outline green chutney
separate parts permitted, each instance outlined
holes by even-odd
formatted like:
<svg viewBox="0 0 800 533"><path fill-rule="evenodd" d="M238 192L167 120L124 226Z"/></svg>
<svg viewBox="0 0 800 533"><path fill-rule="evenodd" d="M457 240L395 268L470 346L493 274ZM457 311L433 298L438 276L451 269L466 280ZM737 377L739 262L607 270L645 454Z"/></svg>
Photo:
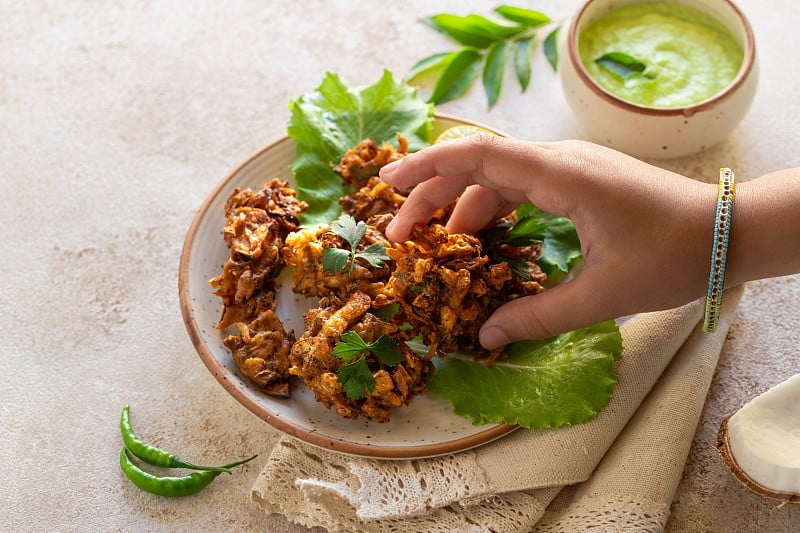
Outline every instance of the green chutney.
<svg viewBox="0 0 800 533"><path fill-rule="evenodd" d="M699 10L680 3L654 2L632 4L611 10L588 25L579 35L578 42L581 60L590 75L605 89L623 99L643 105L662 108L679 107L698 103L720 92L732 82L741 67L744 53L742 47L730 31L713 17ZM641 61L646 67L641 75L622 77L597 64L595 60L610 52L621 52Z"/></svg>

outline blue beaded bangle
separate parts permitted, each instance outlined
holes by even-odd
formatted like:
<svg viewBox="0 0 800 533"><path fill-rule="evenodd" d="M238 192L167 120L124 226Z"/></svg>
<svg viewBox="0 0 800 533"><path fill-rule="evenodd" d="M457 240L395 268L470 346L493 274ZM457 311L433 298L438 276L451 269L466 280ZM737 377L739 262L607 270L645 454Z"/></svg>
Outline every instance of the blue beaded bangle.
<svg viewBox="0 0 800 533"><path fill-rule="evenodd" d="M714 237L711 258L711 264L703 327L703 332L715 332L717 327L722 298L727 251L731 224L735 185L734 180L734 173L728 168L721 168L720 173L714 231Z"/></svg>

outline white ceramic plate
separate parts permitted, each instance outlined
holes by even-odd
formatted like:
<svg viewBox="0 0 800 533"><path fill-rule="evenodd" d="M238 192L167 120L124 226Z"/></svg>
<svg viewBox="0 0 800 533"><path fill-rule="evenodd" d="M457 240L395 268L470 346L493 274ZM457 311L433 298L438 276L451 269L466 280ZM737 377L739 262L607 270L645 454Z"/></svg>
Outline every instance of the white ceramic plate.
<svg viewBox="0 0 800 533"><path fill-rule="evenodd" d="M187 330L199 355L209 370L225 389L246 408L278 429L310 444L349 454L387 459L428 457L461 451L481 445L508 434L517 427L503 424L477 426L453 413L448 403L428 394L417 395L411 405L392 409L390 422L378 423L362 418L355 420L345 419L315 400L313 393L299 380L293 378L291 397L286 399L272 397L262 392L241 376L223 339L227 333L216 330L222 307L220 299L214 295L207 281L220 273L229 252L220 233L225 223L224 204L235 188L259 188L273 178L292 181L290 166L296 153L293 140L287 137L270 144L250 157L223 179L205 200L194 219L186 237L179 267L179 292L181 309ZM293 329L299 338L303 330L302 312L318 304L293 293L289 282L278 292L277 311L287 330ZM485 126L453 117L436 114L433 138L446 128L466 124ZM290 280L288 267L280 279Z"/></svg>

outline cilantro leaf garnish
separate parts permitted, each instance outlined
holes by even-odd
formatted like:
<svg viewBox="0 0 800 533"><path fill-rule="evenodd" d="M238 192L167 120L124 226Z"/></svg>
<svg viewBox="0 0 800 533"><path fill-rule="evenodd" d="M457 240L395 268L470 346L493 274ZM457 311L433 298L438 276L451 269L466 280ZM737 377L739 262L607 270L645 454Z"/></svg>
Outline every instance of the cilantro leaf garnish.
<svg viewBox="0 0 800 533"><path fill-rule="evenodd" d="M349 273L352 274L356 259L363 259L374 268L382 268L385 261L390 260L383 245L379 243L374 243L359 251L355 251L366 231L366 225L364 221L356 222L352 216L343 213L339 218L330 225L331 231L342 238L349 244L350 250L335 248L325 248L322 257L324 269L338 272L344 269L346 265L350 263Z"/></svg>
<svg viewBox="0 0 800 533"><path fill-rule="evenodd" d="M365 397L367 392L374 392L376 386L376 382L372 373L367 366L366 359L362 357L348 364L341 366L337 371L337 379L342 386L345 393L350 400L357 400Z"/></svg>
<svg viewBox="0 0 800 533"><path fill-rule="evenodd" d="M337 377L349 399L354 400L362 398L366 395L365 391L373 393L376 383L374 377L367 364L364 356L368 351L387 366L394 366L405 359L403 352L398 348L395 340L385 335L380 336L377 340L371 343L366 343L356 331L349 331L342 334L339 341L334 347L332 353L343 361L348 362L337 370Z"/></svg>

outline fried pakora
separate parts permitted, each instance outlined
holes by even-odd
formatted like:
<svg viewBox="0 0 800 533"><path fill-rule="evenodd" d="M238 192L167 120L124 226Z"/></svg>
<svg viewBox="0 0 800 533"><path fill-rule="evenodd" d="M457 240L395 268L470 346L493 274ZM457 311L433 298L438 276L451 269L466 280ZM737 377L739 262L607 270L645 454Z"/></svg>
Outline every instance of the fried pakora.
<svg viewBox="0 0 800 533"><path fill-rule="evenodd" d="M482 249L480 240L476 237L464 234L449 234L442 225L434 224L427 226L416 226L412 232L411 240L387 249L387 253L395 260L395 268L383 292L389 302L401 304L396 319L408 322L413 330L421 334L423 343L429 347L428 356L436 354L445 358L447 353L458 350L466 351L477 350L477 357L488 357L489 363L502 352L486 353L478 343L478 329L497 307L510 300L542 292L545 275L531 259L528 263L531 276L524 282L514 276L508 263L504 261L492 263Z"/></svg>
<svg viewBox="0 0 800 533"><path fill-rule="evenodd" d="M413 351L401 340L409 336L396 325L382 320L370 312L373 303L369 295L356 290L341 307L331 306L327 299L322 299L320 308L309 311L305 316L305 331L292 348L290 358L292 365L288 372L302 378L314 393L317 400L329 408L333 407L340 416L354 419L361 415L378 422L388 421L390 416L389 408L409 404L414 396L424 390L425 379L433 374L433 364ZM354 331L367 343L374 342L384 335L401 339L397 344L404 357L402 361L391 367L385 365L370 352L363 355L375 381L374 390L366 392L363 398L353 400L346 395L336 373L345 363L332 352L343 333Z"/></svg>
<svg viewBox="0 0 800 533"><path fill-rule="evenodd" d="M223 266L224 272L208 281L223 304L223 313L217 328L222 329L235 324L240 334L227 337L224 342L234 354L234 360L243 375L267 393L284 397L289 395L288 350L294 340L294 336L286 332L275 314L275 279L284 265L281 251L286 237L299 228L299 214L307 208L307 203L297 200L295 191L284 182L274 179L258 191L236 189L228 199L225 207L226 223L222 230L223 237L229 249L229 256Z"/></svg>

